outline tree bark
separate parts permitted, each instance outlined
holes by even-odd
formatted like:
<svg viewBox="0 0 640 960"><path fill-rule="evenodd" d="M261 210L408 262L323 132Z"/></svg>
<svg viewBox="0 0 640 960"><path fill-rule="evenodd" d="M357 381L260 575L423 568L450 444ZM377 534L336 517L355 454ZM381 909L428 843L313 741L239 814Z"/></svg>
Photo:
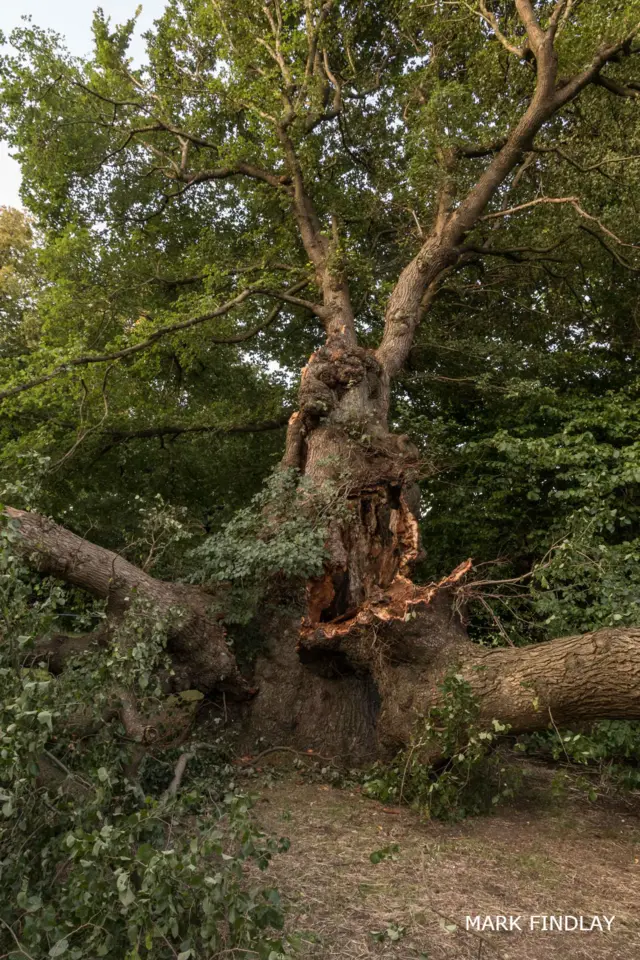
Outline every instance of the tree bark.
<svg viewBox="0 0 640 960"><path fill-rule="evenodd" d="M487 652L476 651L462 669L481 705L481 716L488 721L495 717L509 724L514 732L529 731L546 728L551 721L564 726L602 718L615 719L640 719L640 628L609 628L586 634L562 638L524 648L499 649Z"/></svg>

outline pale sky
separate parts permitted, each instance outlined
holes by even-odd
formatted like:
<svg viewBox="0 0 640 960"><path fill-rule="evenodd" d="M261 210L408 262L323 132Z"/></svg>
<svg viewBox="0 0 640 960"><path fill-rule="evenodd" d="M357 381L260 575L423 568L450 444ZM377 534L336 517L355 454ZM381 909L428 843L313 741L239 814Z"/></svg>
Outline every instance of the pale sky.
<svg viewBox="0 0 640 960"><path fill-rule="evenodd" d="M90 53L92 43L91 26L94 8L100 6L114 23L121 23L133 16L139 0L0 0L0 31L7 36L13 28L20 25L22 16L32 15L33 23L41 27L53 29L65 38L67 48L75 55ZM19 194L20 172L18 164L9 156L7 145L0 141L0 205L20 206ZM133 42L129 50L138 62L143 56L144 48L140 36L164 10L166 0L143 0L141 13Z"/></svg>

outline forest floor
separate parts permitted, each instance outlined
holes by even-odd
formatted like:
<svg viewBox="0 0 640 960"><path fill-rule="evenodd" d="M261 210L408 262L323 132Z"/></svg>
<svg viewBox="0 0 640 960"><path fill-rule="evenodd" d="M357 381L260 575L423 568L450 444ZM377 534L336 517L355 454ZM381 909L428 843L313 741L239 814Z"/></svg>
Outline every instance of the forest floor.
<svg viewBox="0 0 640 960"><path fill-rule="evenodd" d="M552 769L525 764L523 794L510 806L500 807L493 816L472 818L453 824L426 821L407 808L388 808L363 796L357 788L337 789L321 783L307 783L294 773L278 775L261 789L256 811L263 829L291 840L290 851L275 857L267 873L288 907L290 931L311 931L315 940L303 933L302 957L349 960L380 957L399 960L632 960L640 955L640 801L603 798L590 804L584 793L570 787L560 799L551 791ZM614 917L610 933L530 930L530 916L582 916L590 926L592 915ZM466 931L466 916L520 916L521 932ZM398 850L375 865L370 859L372 852L397 846Z"/></svg>

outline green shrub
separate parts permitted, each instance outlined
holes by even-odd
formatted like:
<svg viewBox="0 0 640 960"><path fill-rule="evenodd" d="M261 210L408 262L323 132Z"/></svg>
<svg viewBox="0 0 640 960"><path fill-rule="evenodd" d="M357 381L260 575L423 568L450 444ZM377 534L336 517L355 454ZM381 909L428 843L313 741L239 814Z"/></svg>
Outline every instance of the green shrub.
<svg viewBox="0 0 640 960"><path fill-rule="evenodd" d="M553 729L521 736L516 745L520 751L558 761L563 760L592 769L614 786L636 790L640 789L640 722L619 720L603 720L594 723L588 731L579 732Z"/></svg>
<svg viewBox="0 0 640 960"><path fill-rule="evenodd" d="M236 956L278 958L288 949L282 937L283 913L276 890L248 879L246 865L252 860L263 871L274 853L288 845L266 837L252 824L249 800L233 783L231 767L214 751L209 766L199 771L196 761L178 798L166 793L167 775L159 782L149 775L134 782L124 775L133 748L115 721L105 722L103 715L114 682L133 692L142 708L156 711L163 701L154 678L165 661L166 624L148 608L134 605L109 647L78 656L58 679L49 674L44 663L33 663L33 640L57 626L57 616L64 608L64 591L26 570L13 550L13 529L8 525L0 529L0 861L0 955L15 958L107 958L118 960L188 960L229 951ZM169 754L168 770L172 771L176 753Z"/></svg>
<svg viewBox="0 0 640 960"><path fill-rule="evenodd" d="M458 673L446 677L440 686L441 702L430 708L427 716L418 723L410 743L389 765L377 763L365 777L364 791L368 796L386 802L405 802L426 816L441 819L454 820L485 812L497 803L514 795L517 779L494 749L501 736L508 732L508 727L493 719L491 729L487 729L478 722L479 709L469 684Z"/></svg>

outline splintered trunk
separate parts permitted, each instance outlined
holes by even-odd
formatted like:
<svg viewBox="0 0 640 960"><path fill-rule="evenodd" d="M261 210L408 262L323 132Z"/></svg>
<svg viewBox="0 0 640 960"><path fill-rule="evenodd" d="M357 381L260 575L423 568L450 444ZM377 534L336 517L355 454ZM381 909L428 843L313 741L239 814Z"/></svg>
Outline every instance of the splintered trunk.
<svg viewBox="0 0 640 960"><path fill-rule="evenodd" d="M495 717L518 731L545 728L551 720L568 723L601 717L640 717L640 631L608 631L553 641L530 648L486 651L469 641L456 605L456 587L472 566L468 559L439 583L420 587L411 580L412 568L420 554L417 480L420 468L418 452L408 438L388 431L388 382L374 355L365 349L334 340L314 354L303 372L299 410L290 421L284 466L295 467L317 486L330 479L344 505L329 529L324 575L307 583L303 622L280 619L264 626L269 645L258 661L254 681L257 692L244 719L248 748L257 734L269 742L318 751L353 762L391 755L409 742L416 723L439 698L439 684L449 671L462 672L480 701L481 716L489 723Z"/></svg>
<svg viewBox="0 0 640 960"><path fill-rule="evenodd" d="M303 621L286 629L281 622L269 632L273 637L267 655L258 663L256 685L260 690L252 707L252 724L273 736L279 727L287 742L357 758L385 753L406 742L411 719L406 715L420 665L436 676L438 662L465 641L465 633L446 596L448 588L469 568L467 563L442 585L421 587L411 581L412 568L420 554L418 519L420 461L418 451L407 436L391 433L387 422L389 382L372 352L337 337L314 354L302 374L299 411L291 418L283 466L296 468L317 487L329 481L341 505L330 525L326 546L327 558L322 576L307 583Z"/></svg>
<svg viewBox="0 0 640 960"><path fill-rule="evenodd" d="M345 514L332 524L327 544L328 559L324 576L308 586L306 633L321 624L328 631L335 622L345 622L403 585L419 552L417 513L419 491L416 482L419 466L418 451L406 436L390 433L387 425L388 383L374 355L366 349L336 343L323 348L314 355L303 374L299 411L291 424L297 434L299 471L317 486L331 480L337 497L344 500Z"/></svg>

